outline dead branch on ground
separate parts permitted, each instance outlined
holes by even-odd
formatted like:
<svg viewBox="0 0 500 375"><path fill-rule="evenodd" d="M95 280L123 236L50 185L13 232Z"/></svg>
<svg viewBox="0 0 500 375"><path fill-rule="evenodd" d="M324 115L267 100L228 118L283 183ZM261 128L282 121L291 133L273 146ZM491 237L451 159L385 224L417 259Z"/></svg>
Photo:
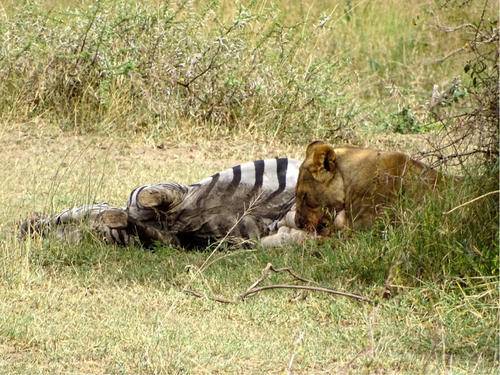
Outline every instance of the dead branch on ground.
<svg viewBox="0 0 500 375"><path fill-rule="evenodd" d="M323 292L334 295L338 295L351 298L359 301L366 302L372 302L371 300L365 297L355 294L337 291L329 288L303 285L274 284L272 285L254 288L240 296L241 299L245 299L246 297L251 296L257 293L265 290L276 289L294 289L315 291L319 292Z"/></svg>
<svg viewBox="0 0 500 375"><path fill-rule="evenodd" d="M303 278L295 273L289 268L288 267L276 269L271 263L268 263L261 273L261 277L258 279L249 287L247 289L242 295L242 296L249 293L252 289L256 288L259 284L268 278L272 272L276 273L287 272L295 279L308 283L314 283L313 281Z"/></svg>
<svg viewBox="0 0 500 375"><path fill-rule="evenodd" d="M223 297L215 296L211 296L205 295L199 292L189 289L184 289L183 292L190 295L200 298L202 298L225 304L234 304L238 302L236 301L230 300Z"/></svg>
<svg viewBox="0 0 500 375"><path fill-rule="evenodd" d="M280 268L276 268L270 263L268 263L261 273L260 277L246 289L246 291L239 295L238 300L243 301L248 297L253 296L262 291L274 289L290 289L314 291L351 298L359 301L372 303L373 301L365 297L351 293L339 291L329 288L320 286L285 284L275 284L264 286L258 286L264 281L273 273L281 273L285 272L292 276L293 279L311 284L317 284L313 281L305 278L299 275L290 268L286 267ZM205 295L199 292L189 289L183 289L183 292L199 298L205 298L217 302L228 304L234 304L239 302L234 300L230 300L222 297Z"/></svg>

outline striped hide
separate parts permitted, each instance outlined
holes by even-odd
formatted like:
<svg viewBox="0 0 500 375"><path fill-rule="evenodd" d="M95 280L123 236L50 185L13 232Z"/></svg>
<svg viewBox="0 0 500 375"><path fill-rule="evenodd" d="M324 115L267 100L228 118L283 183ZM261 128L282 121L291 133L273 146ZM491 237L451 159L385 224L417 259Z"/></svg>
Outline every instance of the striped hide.
<svg viewBox="0 0 500 375"><path fill-rule="evenodd" d="M284 217L294 204L295 188L298 175L299 161L286 158L275 158L277 159L258 160L235 166L213 175L189 186L174 184L162 184L142 186L133 191L129 200L127 209L130 222L147 223L147 227L154 227L162 232L172 234L183 247L204 247L209 243L225 237L236 239L257 239L269 233L273 223ZM175 191L174 197L158 201L153 205L144 206L141 202L140 196L148 195L150 191L157 192L164 191L165 185L169 191Z"/></svg>
<svg viewBox="0 0 500 375"><path fill-rule="evenodd" d="M255 240L277 232L279 227L284 225L286 216L293 207L295 198L295 187L298 176L299 161L287 158L275 158L244 163L222 171L191 185L184 185L176 183L165 183L140 186L131 192L126 207L120 209L102 205L89 205L65 211L53 217L42 219L48 227L57 227L81 221L87 217L93 230L98 232L106 241L126 245L135 237L143 244L147 246L155 242L177 245L187 248L204 247L213 242L224 239L232 241ZM29 223L24 227L36 232L36 225Z"/></svg>

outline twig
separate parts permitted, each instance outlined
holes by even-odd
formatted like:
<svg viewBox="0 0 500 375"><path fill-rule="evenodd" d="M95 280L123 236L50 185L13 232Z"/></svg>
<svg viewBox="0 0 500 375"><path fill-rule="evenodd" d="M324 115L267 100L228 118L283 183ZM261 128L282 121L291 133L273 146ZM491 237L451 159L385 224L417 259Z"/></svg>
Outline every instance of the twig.
<svg viewBox="0 0 500 375"><path fill-rule="evenodd" d="M178 80L175 82L179 85L187 89L191 94L190 86L193 82L204 75L211 70L215 68L216 69L220 68L223 64L215 65L216 59L221 51L221 44L219 43L207 67L199 72L193 77L186 81L182 80L182 81ZM239 22L234 22L231 26L227 28L227 30L219 36L217 40L222 40L226 36L232 32L237 26ZM203 59L212 48L211 44L202 54L200 61ZM200 99L200 101L204 101ZM195 98L199 99L198 97Z"/></svg>
<svg viewBox="0 0 500 375"><path fill-rule="evenodd" d="M149 49L149 56L144 66L152 66L155 57L162 38L164 38L164 34L159 32L155 40L154 44L151 45L154 47ZM162 22L164 26L168 25L183 11L187 4L188 0L184 0L179 6L173 14ZM163 13L169 7L167 3L162 9ZM156 21L157 25L159 25L158 18ZM165 16L166 12L161 15Z"/></svg>
<svg viewBox="0 0 500 375"><path fill-rule="evenodd" d="M454 26L436 25L436 27L440 29L442 31L448 33L450 33L467 28L471 28L475 33L477 29L477 27L470 23L460 25L456 26Z"/></svg>
<svg viewBox="0 0 500 375"><path fill-rule="evenodd" d="M284 272L288 272L294 278L304 282L311 283L315 283L314 281L306 279L298 275L291 269L287 267L276 269L271 265L270 270L276 273Z"/></svg>
<svg viewBox="0 0 500 375"><path fill-rule="evenodd" d="M220 53L220 48L217 49L217 50L212 57L212 58L208 66L193 77L186 82L181 81L177 80L176 83L186 88L187 89L189 89L190 85L199 78L201 77L212 69L214 68L218 68L222 65L215 65L215 60L218 55L219 51Z"/></svg>
<svg viewBox="0 0 500 375"><path fill-rule="evenodd" d="M486 197L490 195L496 194L500 193L500 190L495 190L497 191L492 191L484 194L480 196L466 202L444 213L444 215L447 215L456 210L460 208L470 204L476 201Z"/></svg>
<svg viewBox="0 0 500 375"><path fill-rule="evenodd" d="M280 284L275 284L251 289L241 295L240 298L244 299L249 296L252 296L260 292L265 290L278 289L290 289L307 290L314 291L323 292L334 295L338 295L354 299L359 301L373 303L373 301L365 297L359 295L343 292L338 291L328 288L322 287L294 285Z"/></svg>
<svg viewBox="0 0 500 375"><path fill-rule="evenodd" d="M269 262L263 270L262 269L261 277L254 282L239 298L242 300L259 292L264 290L275 289L295 289L316 291L353 298L357 300L368 302L372 302L372 301L362 296L349 293L336 291L332 289L318 286L300 285L278 284L260 287L258 285L268 278L271 272L279 273L282 272L288 272L294 279L309 283L316 283L310 280L304 278L296 274L294 271L287 267L281 268L276 268Z"/></svg>
<svg viewBox="0 0 500 375"><path fill-rule="evenodd" d="M294 360L297 353L297 351L296 349L302 344L304 337L304 333L305 332L301 331L298 336L294 342L294 350L291 355L288 364L287 371L287 375L293 375L293 373L292 369Z"/></svg>
<svg viewBox="0 0 500 375"><path fill-rule="evenodd" d="M247 296L252 296L264 290L277 289L294 289L315 291L352 298L360 301L372 303L370 299L362 296L350 293L338 291L328 288L319 286L301 285L278 284L266 286L258 287L261 282L268 278L271 272L279 273L286 272L290 274L294 279L309 283L315 283L312 281L304 278L298 275L291 269L287 267L280 268L276 268L270 263L268 263L261 273L261 277L254 282L246 291L239 296L239 298L242 302ZM231 304L238 303L235 301L226 299L221 297L213 296L208 296L184 287L183 292L199 298L206 298L220 303ZM201 273L203 271L205 264L197 271Z"/></svg>
<svg viewBox="0 0 500 375"><path fill-rule="evenodd" d="M477 33L478 27L470 23L467 23L455 26L442 25L438 16L436 16L436 22L433 27L435 27L441 31L448 33L452 33L462 29L469 28L473 30L473 31Z"/></svg>
<svg viewBox="0 0 500 375"><path fill-rule="evenodd" d="M392 296L392 285L391 283L393 278L393 274L396 267L400 264L400 260L396 258L396 261L392 262L389 268L388 273L386 279L384 283L384 288L381 297L387 299L391 298Z"/></svg>
<svg viewBox="0 0 500 375"><path fill-rule="evenodd" d="M231 300L229 300L222 297L217 296L213 296L203 295L202 293L189 289L185 289L182 291L188 294L189 294L199 298L203 298L222 303L227 304L235 304L238 302Z"/></svg>
<svg viewBox="0 0 500 375"><path fill-rule="evenodd" d="M73 67L75 71L81 59L81 55L86 45L87 39L90 31L94 25L97 18L97 16L100 10L101 2L100 0L96 2L95 9L91 17L84 33L83 36L82 40L78 49L78 56Z"/></svg>
<svg viewBox="0 0 500 375"><path fill-rule="evenodd" d="M430 62L430 64L439 64L443 62L457 54L467 49L468 47L466 44L465 46L458 48L450 52L446 55L443 57L436 60Z"/></svg>
<svg viewBox="0 0 500 375"><path fill-rule="evenodd" d="M287 272L294 278L301 281L308 283L314 283L313 281L309 280L306 279L298 275L288 267L280 268L276 269L271 263L268 263L264 269L262 270L261 277L254 282L245 292L242 296L246 293L250 292L251 290L255 288L263 281L269 277L271 271L276 273Z"/></svg>
<svg viewBox="0 0 500 375"><path fill-rule="evenodd" d="M246 293L247 293L257 286L269 276L269 272L271 268L272 267L273 267L271 263L268 263L261 273L261 277L258 279L249 287L247 289L242 295L242 296Z"/></svg>

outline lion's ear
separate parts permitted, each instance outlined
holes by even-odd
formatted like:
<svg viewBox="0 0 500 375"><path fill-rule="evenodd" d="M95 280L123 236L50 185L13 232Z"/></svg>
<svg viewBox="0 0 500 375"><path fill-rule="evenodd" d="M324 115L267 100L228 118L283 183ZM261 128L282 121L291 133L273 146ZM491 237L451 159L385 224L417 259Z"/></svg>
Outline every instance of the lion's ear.
<svg viewBox="0 0 500 375"><path fill-rule="evenodd" d="M326 143L320 140L317 140L312 142L307 146L306 151L306 158L310 157L314 152L316 148L322 145L326 145L324 144Z"/></svg>
<svg viewBox="0 0 500 375"><path fill-rule="evenodd" d="M318 181L324 183L328 181L334 177L336 168L336 155L333 147L329 145L322 142L314 142L308 146L307 151L307 157L310 161L310 171L313 177Z"/></svg>

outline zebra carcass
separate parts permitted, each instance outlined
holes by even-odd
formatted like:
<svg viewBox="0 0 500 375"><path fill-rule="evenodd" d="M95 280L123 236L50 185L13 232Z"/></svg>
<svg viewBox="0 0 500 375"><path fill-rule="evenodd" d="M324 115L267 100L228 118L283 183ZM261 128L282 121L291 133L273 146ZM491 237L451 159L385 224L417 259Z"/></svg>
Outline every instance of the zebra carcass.
<svg viewBox="0 0 500 375"><path fill-rule="evenodd" d="M112 207L106 204L88 205L67 210L55 216L39 216L27 220L21 226L21 236L30 231L45 234L54 230L59 237L66 238L79 232L74 229L74 224L86 219L90 224L91 230L108 242L124 245L137 241L146 246L156 243L160 243L187 248L200 248L223 239L229 242L238 243L260 240L264 246L274 246L289 242L301 241L305 236L304 232L295 229L293 220L295 195L295 187L298 175L299 161L286 158L259 160L238 165L218 173L191 185L184 185L176 183L164 183L144 185L133 190L125 208Z"/></svg>

